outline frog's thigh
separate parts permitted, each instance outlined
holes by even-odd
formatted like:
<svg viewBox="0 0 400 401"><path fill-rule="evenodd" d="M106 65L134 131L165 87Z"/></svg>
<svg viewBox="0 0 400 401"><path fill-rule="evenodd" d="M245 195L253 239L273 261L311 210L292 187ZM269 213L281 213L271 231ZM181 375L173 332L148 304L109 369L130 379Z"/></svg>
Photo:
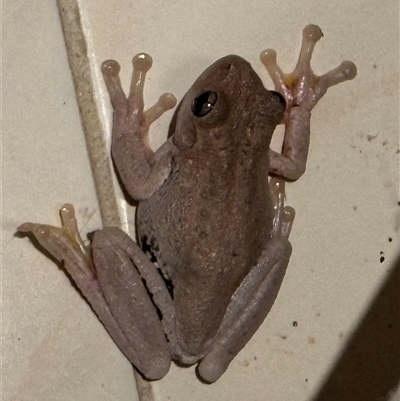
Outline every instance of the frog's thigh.
<svg viewBox="0 0 400 401"><path fill-rule="evenodd" d="M208 382L215 382L226 371L230 363L239 352L243 348L260 326L271 309L282 283L291 254L291 246L286 237L275 236L264 251L257 265L251 270L233 296L212 348L200 363L198 368L200 376Z"/></svg>
<svg viewBox="0 0 400 401"><path fill-rule="evenodd" d="M107 227L94 234L92 245L92 253L99 284L109 309L120 329L122 335L126 338L130 349L126 349L126 341L120 343L117 338L113 338L119 347L131 361L143 374L147 379L158 379L164 376L169 370L171 357L169 347L159 318L155 307L144 284L140 273L141 269L151 270L158 276L157 270L138 246L129 236L116 227ZM131 359L132 350L136 357Z"/></svg>

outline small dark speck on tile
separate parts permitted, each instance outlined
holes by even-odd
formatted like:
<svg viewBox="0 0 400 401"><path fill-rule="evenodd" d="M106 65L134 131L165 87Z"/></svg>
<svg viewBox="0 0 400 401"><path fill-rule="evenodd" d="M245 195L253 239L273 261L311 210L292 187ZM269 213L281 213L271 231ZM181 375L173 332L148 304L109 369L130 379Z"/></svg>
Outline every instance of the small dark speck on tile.
<svg viewBox="0 0 400 401"><path fill-rule="evenodd" d="M359 153L362 154L362 151L360 149Z"/></svg>
<svg viewBox="0 0 400 401"><path fill-rule="evenodd" d="M385 257L383 256L381 256L380 259L380 263L383 263L385 261Z"/></svg>
<svg viewBox="0 0 400 401"><path fill-rule="evenodd" d="M22 338L18 337L18 341L22 340L20 339Z"/></svg>
<svg viewBox="0 0 400 401"><path fill-rule="evenodd" d="M381 144L384 146L389 142L385 141Z"/></svg>
<svg viewBox="0 0 400 401"><path fill-rule="evenodd" d="M353 208L354 212L355 211L357 210L357 206L354 205Z"/></svg>
<svg viewBox="0 0 400 401"><path fill-rule="evenodd" d="M280 337L284 340L288 339L286 338L288 337L284 335L280 335Z"/></svg>
<svg viewBox="0 0 400 401"><path fill-rule="evenodd" d="M338 336L340 340L341 339L345 336L344 335L343 332L340 332Z"/></svg>
<svg viewBox="0 0 400 401"><path fill-rule="evenodd" d="M372 140L377 138L378 136L378 134L374 135L367 135L367 138L368 142L371 142Z"/></svg>
<svg viewBox="0 0 400 401"><path fill-rule="evenodd" d="M297 327L298 326L298 322L297 321L293 321L292 325L294 326L292 327Z"/></svg>
<svg viewBox="0 0 400 401"><path fill-rule="evenodd" d="M256 360L257 360L257 357L255 355L253 359Z"/></svg>
<svg viewBox="0 0 400 401"><path fill-rule="evenodd" d="M321 314L322 313L317 313L316 315L318 318Z"/></svg>
<svg viewBox="0 0 400 401"><path fill-rule="evenodd" d="M308 382L308 378L306 378L305 381Z"/></svg>
<svg viewBox="0 0 400 401"><path fill-rule="evenodd" d="M400 153L400 149L397 149L396 152L396 154L399 154Z"/></svg>
<svg viewBox="0 0 400 401"><path fill-rule="evenodd" d="M400 201L399 201L397 203L400 207Z"/></svg>
<svg viewBox="0 0 400 401"><path fill-rule="evenodd" d="M377 67L377 65L375 64L373 64L373 68L376 69Z"/></svg>
<svg viewBox="0 0 400 401"><path fill-rule="evenodd" d="M389 242L392 242L392 238L390 236L388 239Z"/></svg>

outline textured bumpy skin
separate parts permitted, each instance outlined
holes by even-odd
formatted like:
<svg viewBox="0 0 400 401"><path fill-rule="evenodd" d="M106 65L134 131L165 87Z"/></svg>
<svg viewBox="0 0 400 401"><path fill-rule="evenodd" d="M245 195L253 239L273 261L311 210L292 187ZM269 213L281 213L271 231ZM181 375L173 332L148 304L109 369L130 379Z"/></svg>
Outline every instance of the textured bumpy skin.
<svg viewBox="0 0 400 401"><path fill-rule="evenodd" d="M174 156L171 174L160 188L147 200L140 203L137 215L139 239L155 255L159 265L172 281L179 343L190 355L202 355L206 341L216 334L232 295L250 269L257 261L271 234L273 213L268 184L269 161L267 155L274 127L282 120L285 105L279 96L266 90L248 62L237 56L229 56L220 60L202 74L184 98L177 115L176 135L194 138L191 146L180 146L179 152ZM197 118L190 112L194 98L205 91L217 92L219 109L203 118ZM236 83L245 82L245 86Z"/></svg>
<svg viewBox="0 0 400 401"><path fill-rule="evenodd" d="M206 382L214 382L225 372L232 360L250 339L270 311L283 280L291 253L291 246L288 239L295 211L284 205L284 178L291 180L299 178L305 172L309 143L311 111L330 86L354 78L356 74L355 64L347 61L322 76L313 75L310 65L312 52L322 33L319 27L310 24L303 30L303 42L298 63L292 74L283 74L276 62L276 52L267 49L260 56L274 82L276 92L267 91L249 63L238 56L231 55L218 60L199 77L180 103L171 126L172 136L154 153L149 146L148 133L151 123L177 103L171 94L163 94L157 103L145 112L143 101L144 79L153 62L149 55L139 54L133 58L134 69L129 95L125 97L119 78L119 64L111 59L103 63L102 70L114 110L112 141L112 157L124 187L133 198L140 201L137 213L138 245L118 228L107 227L95 232L91 246L87 248L80 238L72 205L67 205L61 210L62 228L30 223L21 224L19 231L33 234L45 249L61 261L119 348L147 379L159 379L167 373L172 359L184 364L198 363L198 373ZM275 125L285 123L285 135L282 153L273 152L269 147Z"/></svg>

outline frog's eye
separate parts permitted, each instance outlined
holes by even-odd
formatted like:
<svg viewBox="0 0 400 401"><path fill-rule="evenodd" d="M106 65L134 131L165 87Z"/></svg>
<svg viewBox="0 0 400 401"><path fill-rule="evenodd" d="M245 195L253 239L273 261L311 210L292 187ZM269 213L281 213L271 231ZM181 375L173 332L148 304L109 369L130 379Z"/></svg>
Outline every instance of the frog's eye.
<svg viewBox="0 0 400 401"><path fill-rule="evenodd" d="M198 117L202 117L208 114L214 107L217 101L218 97L217 93L212 91L208 91L201 94L193 100L191 109L192 109L193 114Z"/></svg>

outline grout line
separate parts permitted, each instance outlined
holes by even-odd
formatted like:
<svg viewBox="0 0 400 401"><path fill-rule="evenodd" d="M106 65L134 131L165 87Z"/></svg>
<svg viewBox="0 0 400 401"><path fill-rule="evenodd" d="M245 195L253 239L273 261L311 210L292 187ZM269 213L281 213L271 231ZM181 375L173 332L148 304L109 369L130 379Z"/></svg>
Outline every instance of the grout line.
<svg viewBox="0 0 400 401"><path fill-rule="evenodd" d="M58 0L58 6L73 80L83 128L85 134L86 144L102 218L104 226L121 226L121 218L118 209L117 198L113 181L112 165L105 138L105 132L100 119L98 107L93 86L93 80L87 43L83 30L79 8L77 0Z"/></svg>
<svg viewBox="0 0 400 401"><path fill-rule="evenodd" d="M86 143L101 214L104 226L116 226L121 227L122 222L117 203L117 197L113 181L113 171L104 131L100 118L96 100L86 38L82 26L78 0L57 0L68 56L83 128L85 135ZM154 395L151 383L142 378L138 372L134 369L137 390L140 401L155 401Z"/></svg>

